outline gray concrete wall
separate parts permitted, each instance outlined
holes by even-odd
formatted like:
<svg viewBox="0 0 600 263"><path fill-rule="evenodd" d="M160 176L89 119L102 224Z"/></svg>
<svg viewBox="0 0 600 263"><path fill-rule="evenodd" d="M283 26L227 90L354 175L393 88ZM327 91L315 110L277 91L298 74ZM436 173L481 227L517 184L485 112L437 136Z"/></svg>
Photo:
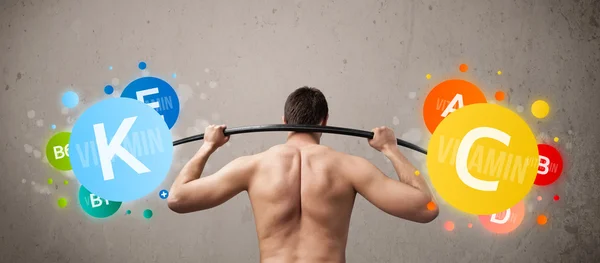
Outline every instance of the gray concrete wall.
<svg viewBox="0 0 600 263"><path fill-rule="evenodd" d="M328 96L331 112L330 125L367 129L384 124L394 128L397 134L426 147L429 136L421 116L422 103L427 93L437 82L457 76L478 84L490 99L498 88L509 93L506 101L499 103L513 109L524 105L523 117L537 135L562 138L559 145L567 165L561 180L550 187L535 187L526 199L528 212L522 225L510 235L492 235L479 225L476 216L465 215L442 203L440 217L427 226L406 222L387 216L359 197L353 216L347 252L348 262L593 262L600 257L599 191L598 170L600 79L600 2L596 0L440 1L115 1L23 1L3 0L0 6L0 122L0 262L258 262L257 243L249 202L243 193L217 209L186 215L173 214L156 194L124 205L114 216L105 220L92 220L77 206L78 183L71 174L54 171L44 160L44 146L53 133L49 126L56 123L58 130L69 130L77 116L94 102L106 97L102 87L115 81L118 94L128 82L142 75L136 64L142 59L148 63L150 74L167 78L183 98L182 112L172 134L178 139L209 123L223 123L234 126L279 122L286 94L303 84L318 87ZM236 156L260 151L284 140L284 134L253 134L237 136L210 160L208 172L212 172ZM340 150L369 158L388 174L394 170L382 155L370 149L364 139L325 135L324 143ZM178 147L171 173L161 188L167 188L185 161L199 145L191 144ZM536 98L546 98L552 107L550 118L539 121L530 114L528 105ZM82 102L76 109L63 112L59 96L70 87L79 93ZM548 214L550 223L540 228L535 222L536 214ZM424 157L405 151L408 157L423 168ZM71 200L66 209L58 208L55 201L62 196ZM444 231L443 222L451 220L457 225L453 232ZM141 216L144 209L153 209L154 217L148 221ZM457 68L460 63L467 63L471 70L461 74ZM551 201L553 194L562 196L559 202ZM48 186L45 180L53 177L55 184Z"/></svg>

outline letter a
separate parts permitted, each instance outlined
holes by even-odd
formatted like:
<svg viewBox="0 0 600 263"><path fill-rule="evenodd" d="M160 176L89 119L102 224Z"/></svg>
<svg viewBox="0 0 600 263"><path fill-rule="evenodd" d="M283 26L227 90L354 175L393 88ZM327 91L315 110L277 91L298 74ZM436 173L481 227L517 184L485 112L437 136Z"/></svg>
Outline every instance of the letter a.
<svg viewBox="0 0 600 263"><path fill-rule="evenodd" d="M450 103L449 103L444 111L441 116L444 117L446 117L449 113L453 112L457 109L459 109L463 107L464 106L463 97L461 94L456 94L455 96ZM457 104L458 104L458 106L455 110L454 106Z"/></svg>

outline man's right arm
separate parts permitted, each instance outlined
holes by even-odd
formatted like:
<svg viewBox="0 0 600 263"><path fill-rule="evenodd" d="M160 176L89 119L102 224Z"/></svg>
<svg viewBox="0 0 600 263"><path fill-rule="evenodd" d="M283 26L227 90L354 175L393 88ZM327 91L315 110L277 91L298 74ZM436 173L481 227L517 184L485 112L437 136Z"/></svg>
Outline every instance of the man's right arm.
<svg viewBox="0 0 600 263"><path fill-rule="evenodd" d="M374 139L369 141L372 146L383 153L392 163L396 171L399 181L394 180L386 176L376 167L368 161L363 158L357 157L352 157L353 169L349 173L351 182L358 193L364 197L374 205L385 212L394 216L416 222L425 223L429 222L436 218L439 212L437 206L432 209L428 209L427 204L432 201L432 194L423 178L414 174L416 170L412 164L401 154L396 145L395 138L392 131L384 127L373 129L375 134Z"/></svg>

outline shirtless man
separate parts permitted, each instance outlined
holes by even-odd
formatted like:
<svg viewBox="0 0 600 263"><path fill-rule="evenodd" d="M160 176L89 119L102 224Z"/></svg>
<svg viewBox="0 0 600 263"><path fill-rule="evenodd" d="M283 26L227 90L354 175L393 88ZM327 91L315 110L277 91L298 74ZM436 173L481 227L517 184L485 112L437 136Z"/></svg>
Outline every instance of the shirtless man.
<svg viewBox="0 0 600 263"><path fill-rule="evenodd" d="M328 147L320 145L321 133L290 133L286 143L275 146L262 153L237 158L212 175L201 177L205 165L211 154L230 139L223 134L224 126L211 125L206 130L203 144L195 155L184 167L172 185L168 201L169 208L178 213L187 213L211 208L220 205L243 191L247 191L253 208L260 251L260 261L264 263L311 262L344 262L350 220L356 194L360 194L371 203L388 214L415 222L428 223L437 217L438 209L428 210L427 205L433 198L423 178L414 174L416 170L399 151L393 131L385 127L373 128L374 138L368 141L371 146L385 155L393 164L399 181L389 178L366 159L335 151ZM328 109L326 98L316 88L302 87L290 94L285 104L283 120L284 124L314 124L327 125Z"/></svg>

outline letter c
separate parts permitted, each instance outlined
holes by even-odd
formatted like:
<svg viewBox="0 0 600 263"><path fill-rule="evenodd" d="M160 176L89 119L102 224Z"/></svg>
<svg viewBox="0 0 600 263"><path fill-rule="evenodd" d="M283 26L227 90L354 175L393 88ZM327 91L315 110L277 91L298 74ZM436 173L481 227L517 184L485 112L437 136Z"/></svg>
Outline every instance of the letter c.
<svg viewBox="0 0 600 263"><path fill-rule="evenodd" d="M474 177L468 172L467 161L470 150L475 141L481 138L491 138L499 141L508 147L511 137L507 134L497 129L486 127L481 127L470 130L464 137L459 145L456 160L456 171L460 180L468 186L474 189L482 191L497 191L499 181L491 181L481 180Z"/></svg>

